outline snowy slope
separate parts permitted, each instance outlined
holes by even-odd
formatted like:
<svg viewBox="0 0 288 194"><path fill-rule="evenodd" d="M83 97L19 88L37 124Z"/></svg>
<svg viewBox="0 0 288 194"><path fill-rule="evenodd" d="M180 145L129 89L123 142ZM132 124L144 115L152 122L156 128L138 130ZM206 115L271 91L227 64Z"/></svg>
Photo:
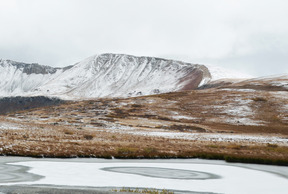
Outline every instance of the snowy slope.
<svg viewBox="0 0 288 194"><path fill-rule="evenodd" d="M54 68L46 66L41 66L37 64L30 64L20 63L8 60L0 60L0 78L1 76L0 85L0 96L13 96L22 95L26 93L34 90L38 87L44 84L49 80L52 79L58 75L63 71L62 69Z"/></svg>
<svg viewBox="0 0 288 194"><path fill-rule="evenodd" d="M211 77L209 70L203 65L197 65L176 61L150 57L137 57L129 55L117 54L103 54L90 57L72 66L61 68L54 68L47 66L43 66L36 64L30 64L20 63L8 60L0 60L0 75L2 79L0 81L0 96L32 96L42 95L49 96L56 96L68 99L75 98L115 97L122 97L142 95L146 95L176 91L195 89L200 86L210 81Z"/></svg>
<svg viewBox="0 0 288 194"><path fill-rule="evenodd" d="M42 95L58 95L68 97L90 98L101 97L125 97L130 96L145 95L190 89L194 89L203 84L207 83L211 77L207 68L202 65L195 65L177 61L148 57L137 57L128 55L116 54L103 54L90 57L78 63L68 70L64 72L59 76L40 87L36 90L41 91Z"/></svg>

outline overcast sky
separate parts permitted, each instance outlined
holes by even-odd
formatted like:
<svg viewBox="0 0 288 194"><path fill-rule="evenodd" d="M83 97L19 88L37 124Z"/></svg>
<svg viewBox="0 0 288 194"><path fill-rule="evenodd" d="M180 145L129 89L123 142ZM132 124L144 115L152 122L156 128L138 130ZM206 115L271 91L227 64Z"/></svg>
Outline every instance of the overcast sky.
<svg viewBox="0 0 288 194"><path fill-rule="evenodd" d="M139 56L155 56L182 60L193 63L216 65L258 76L275 74L288 73L288 0L283 0L0 0L0 58L30 63L35 62L45 65L56 66L65 66L73 64L95 54L108 53L121 53Z"/></svg>

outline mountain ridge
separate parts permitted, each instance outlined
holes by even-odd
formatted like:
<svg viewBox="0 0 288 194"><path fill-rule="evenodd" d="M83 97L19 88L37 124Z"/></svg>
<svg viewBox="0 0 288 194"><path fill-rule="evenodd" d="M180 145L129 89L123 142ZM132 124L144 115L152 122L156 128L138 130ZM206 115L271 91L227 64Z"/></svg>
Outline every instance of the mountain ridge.
<svg viewBox="0 0 288 194"><path fill-rule="evenodd" d="M105 53L100 55L95 55L73 65L62 68L55 68L48 66L42 66L35 63L31 64L21 63L9 60L0 60L0 71L4 79L0 83L1 96L30 95L35 96L39 95L50 96L59 96L63 98L87 98L110 97L124 97L142 95L146 95L176 91L195 89L201 85L208 83L211 79L211 75L208 69L203 65L194 64L160 58L150 57L138 57L130 55Z"/></svg>
<svg viewBox="0 0 288 194"><path fill-rule="evenodd" d="M52 74L56 73L57 70L62 68L55 68L50 66L42 65L41 65L37 63L33 63L29 64L29 63L18 62L11 60L4 60L0 59L0 64L3 68L6 64L7 67L9 64L17 68L18 69L23 71L23 73L30 74Z"/></svg>

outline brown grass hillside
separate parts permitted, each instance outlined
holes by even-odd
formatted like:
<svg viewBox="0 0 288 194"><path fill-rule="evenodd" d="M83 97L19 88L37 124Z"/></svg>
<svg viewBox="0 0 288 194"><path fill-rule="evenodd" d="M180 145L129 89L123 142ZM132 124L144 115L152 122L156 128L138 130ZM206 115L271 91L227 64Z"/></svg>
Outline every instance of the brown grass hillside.
<svg viewBox="0 0 288 194"><path fill-rule="evenodd" d="M214 158L245 162L284 164L288 164L288 98L286 86L273 85L270 80L252 81L218 85L209 89L187 91L123 99L98 99L78 101L70 101L60 105L15 112L1 117L0 136L0 154L13 155L45 157L92 157L145 158L188 157Z"/></svg>

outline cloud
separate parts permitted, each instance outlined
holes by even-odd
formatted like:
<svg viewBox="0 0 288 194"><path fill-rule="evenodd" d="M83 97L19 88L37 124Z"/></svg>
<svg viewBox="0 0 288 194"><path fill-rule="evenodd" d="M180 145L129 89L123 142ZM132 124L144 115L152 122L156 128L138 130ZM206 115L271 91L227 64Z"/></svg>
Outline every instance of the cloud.
<svg viewBox="0 0 288 194"><path fill-rule="evenodd" d="M128 0L87 0L83 1L77 0L0 0L0 22L1 26L0 47L0 58L7 58L27 62L37 62L43 64L55 66L63 66L73 64L91 55L108 52L166 57L189 58L201 63L208 62L225 66L232 68L242 68L248 72L261 68L256 74L266 74L269 67L263 68L263 58L275 61L273 65L285 72L286 53L288 46L288 28L286 20L288 16L288 2L281 0L257 0L253 1L243 0L149 0L142 1Z"/></svg>

